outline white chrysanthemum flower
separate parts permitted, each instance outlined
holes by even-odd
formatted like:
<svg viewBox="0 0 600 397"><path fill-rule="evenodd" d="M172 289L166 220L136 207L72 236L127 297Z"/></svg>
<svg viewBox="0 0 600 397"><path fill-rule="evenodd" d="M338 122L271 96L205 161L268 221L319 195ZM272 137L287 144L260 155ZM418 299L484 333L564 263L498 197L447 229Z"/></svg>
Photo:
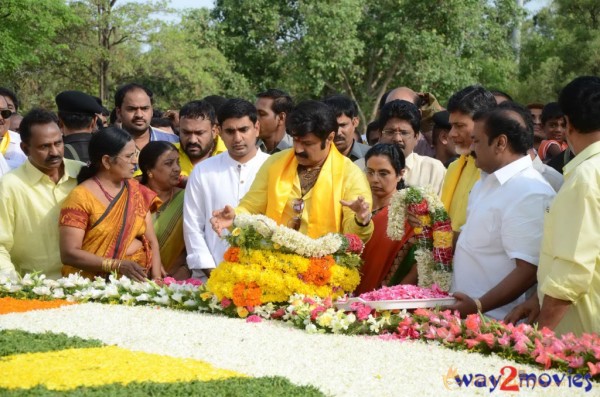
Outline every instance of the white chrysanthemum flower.
<svg viewBox="0 0 600 397"><path fill-rule="evenodd" d="M32 289L33 293L34 293L39 296L46 296L51 295L52 292L50 288L46 286L37 286L39 287L35 287Z"/></svg>

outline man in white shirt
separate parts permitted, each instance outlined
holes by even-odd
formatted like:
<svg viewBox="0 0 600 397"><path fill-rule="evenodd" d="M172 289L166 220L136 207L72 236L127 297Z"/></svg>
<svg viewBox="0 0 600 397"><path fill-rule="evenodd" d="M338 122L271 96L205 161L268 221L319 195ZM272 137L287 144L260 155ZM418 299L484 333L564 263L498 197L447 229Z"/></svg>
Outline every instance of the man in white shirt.
<svg viewBox="0 0 600 397"><path fill-rule="evenodd" d="M184 236L187 252L187 263L194 278L205 279L210 273L223 259L223 255L229 245L213 231L210 222L213 211L229 205L235 207L250 188L256 174L269 155L259 150L256 145L259 132L259 125L256 108L250 102L240 99L230 99L219 108L217 116L220 127L220 136L227 148L227 152L211 157L198 164L191 173L187 184L184 201Z"/></svg>
<svg viewBox="0 0 600 397"><path fill-rule="evenodd" d="M461 230L457 243L454 258L454 270L452 290L457 301L450 309L459 310L462 316L480 311L495 319L503 319L512 308L525 300L525 292L535 284L540 245L543 229L544 214L555 194L554 190L533 167L532 160L527 153L534 136L528 132L527 109L514 104L511 109L498 108L476 115L471 147L477 166L481 171L481 178L475 185L470 193L467 211L467 221Z"/></svg>
<svg viewBox="0 0 600 397"><path fill-rule="evenodd" d="M413 103L402 100L395 100L385 104L381 111L379 118L379 122L382 127L381 136L378 143L388 143L397 144L402 150L406 159L406 170L404 176L404 181L407 186L424 186L428 185L432 186L435 192L441 195L441 191L446 170L443 164L438 160L428 156L421 156L413 151L418 141L421 118L419 110ZM364 160L361 165L358 160L355 163L364 170Z"/></svg>

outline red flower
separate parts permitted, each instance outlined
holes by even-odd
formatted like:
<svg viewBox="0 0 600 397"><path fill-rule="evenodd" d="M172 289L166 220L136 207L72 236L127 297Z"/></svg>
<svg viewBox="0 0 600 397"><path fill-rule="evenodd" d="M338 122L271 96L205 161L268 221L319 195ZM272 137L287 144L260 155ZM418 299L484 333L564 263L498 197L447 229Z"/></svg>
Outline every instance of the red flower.
<svg viewBox="0 0 600 397"><path fill-rule="evenodd" d="M425 215L429 213L428 208L428 204L424 197L420 203L412 203L407 205L407 208L408 212L412 212L416 215Z"/></svg>
<svg viewBox="0 0 600 397"><path fill-rule="evenodd" d="M353 253L357 254L361 254L363 250L364 246L362 241L357 235L353 234L345 234L346 240L347 238L348 246L347 251Z"/></svg>

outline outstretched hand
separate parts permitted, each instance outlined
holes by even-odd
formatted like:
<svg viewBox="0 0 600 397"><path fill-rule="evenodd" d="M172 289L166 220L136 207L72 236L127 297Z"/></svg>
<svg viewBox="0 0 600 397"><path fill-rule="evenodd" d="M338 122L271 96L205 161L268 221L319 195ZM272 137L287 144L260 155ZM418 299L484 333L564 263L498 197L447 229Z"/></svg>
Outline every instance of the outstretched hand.
<svg viewBox="0 0 600 397"><path fill-rule="evenodd" d="M369 203L364 200L366 199L362 196L358 196L358 197L355 201L340 200L341 204L351 209L355 214L357 221L361 224L365 224L369 222L371 218L371 215Z"/></svg>
<svg viewBox="0 0 600 397"><path fill-rule="evenodd" d="M235 216L235 212L232 206L227 205L222 209L213 211L212 216L210 220L212 227L219 237L221 237L222 231L232 226Z"/></svg>

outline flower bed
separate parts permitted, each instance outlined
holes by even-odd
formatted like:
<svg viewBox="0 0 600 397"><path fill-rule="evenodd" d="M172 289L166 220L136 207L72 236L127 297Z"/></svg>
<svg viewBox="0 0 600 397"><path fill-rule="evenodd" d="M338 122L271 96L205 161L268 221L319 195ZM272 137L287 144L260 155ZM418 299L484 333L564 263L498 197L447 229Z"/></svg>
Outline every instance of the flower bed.
<svg viewBox="0 0 600 397"><path fill-rule="evenodd" d="M379 336L385 339L433 341L446 347L489 355L493 353L512 361L533 364L545 369L555 368L565 372L600 378L600 338L594 334L577 338L570 334L559 337L547 329L538 330L525 324L514 326L491 320L478 315L470 315L464 322L454 313L431 310L417 310L413 312L379 312L366 307L361 308L356 313L337 310L330 298L323 299L295 294L290 297L287 303L281 304L268 303L251 307L237 306L227 299L220 300L203 286L173 283L161 285L151 282L139 283L123 278L118 280L113 278L107 283L101 279L90 281L74 275L58 280L48 280L41 276L26 275L21 282L13 282L5 278L0 278L0 296L17 296L23 298L51 299L55 296L65 297L70 300L84 302L121 303L127 305L153 305L246 318L248 322L260 322L267 319L279 320L303 329L311 333L328 333Z"/></svg>
<svg viewBox="0 0 600 397"><path fill-rule="evenodd" d="M281 322L266 321L256 324L239 319L153 307L114 305L86 303L49 310L0 315L0 329L20 329L38 333L51 330L87 339L91 338L132 351L171 357L198 360L209 363L213 366L255 377L278 377L279 382L270 382L271 394L266 386L262 393L226 393L218 388L215 392L195 395L280 395L303 396L301 392L277 393L278 385L286 379L298 385L311 385L327 395L340 396L396 396L400 390L402 395L436 396L445 395L452 389L458 395L487 395L492 387L489 382L486 388L471 386L459 386L453 377L474 374L497 375L508 365L529 374L565 377L562 386L543 389L545 395L590 395L582 388L568 386L568 375L537 369L529 365L517 364L494 355L488 356L443 348L437 343L418 341L397 342L374 338L325 334L311 334L292 328ZM99 389L107 395L126 395L121 392L133 386L126 387L104 386ZM158 387L171 388L175 386L144 383L138 384L138 390L145 385L150 388L143 395L148 395ZM183 388L176 392L170 388L167 395L194 395L191 388ZM520 395L535 395L541 387L531 390L523 385ZM504 395L497 387L494 394ZM245 391L242 384L236 383L237 387Z"/></svg>

